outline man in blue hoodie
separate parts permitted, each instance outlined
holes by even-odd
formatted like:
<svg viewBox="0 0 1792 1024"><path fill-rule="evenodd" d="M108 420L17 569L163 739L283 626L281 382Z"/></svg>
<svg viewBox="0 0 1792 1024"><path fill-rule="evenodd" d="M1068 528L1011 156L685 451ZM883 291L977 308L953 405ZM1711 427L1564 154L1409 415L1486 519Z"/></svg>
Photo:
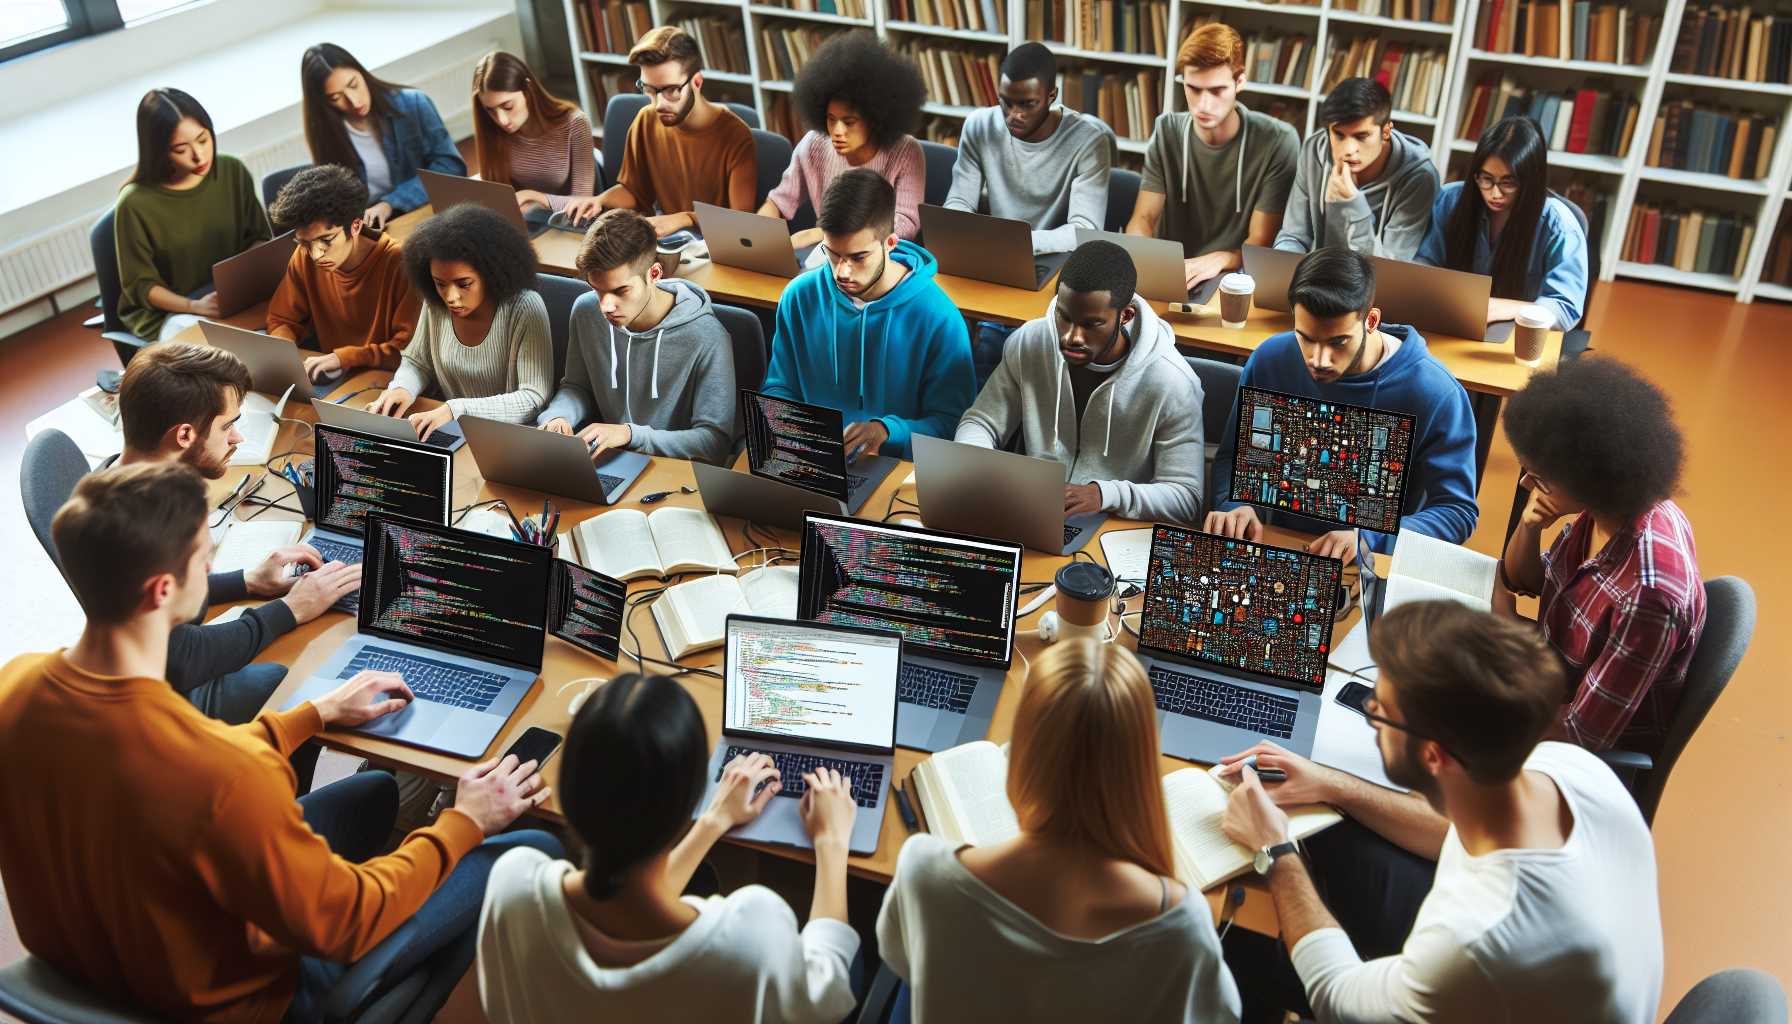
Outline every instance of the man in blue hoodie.
<svg viewBox="0 0 1792 1024"><path fill-rule="evenodd" d="M1478 519L1475 466L1476 428L1468 397L1460 383L1428 352L1425 341L1413 327L1382 324L1380 310L1373 305L1375 274L1366 255L1335 247L1316 250L1300 261L1288 290L1296 330L1271 337L1250 355L1239 384L1406 414L1415 417L1413 446L1401 527L1454 543L1466 541ZM1230 499L1238 417L1235 397L1233 415L1213 465L1213 502L1204 527L1208 532L1254 541L1263 535L1258 509ZM1358 532L1284 511L1269 511L1280 526L1321 535L1308 546L1308 551L1348 560L1358 554ZM1394 535L1366 530L1366 542L1374 551L1391 552Z"/></svg>
<svg viewBox="0 0 1792 1024"><path fill-rule="evenodd" d="M862 453L911 458L914 431L948 439L976 395L968 333L963 316L935 282L937 263L927 251L895 234L895 190L876 172L858 167L841 174L825 191L818 217L827 264L799 276L785 289L777 308L771 356L763 391L772 396L837 409L847 426L844 435L849 461Z"/></svg>

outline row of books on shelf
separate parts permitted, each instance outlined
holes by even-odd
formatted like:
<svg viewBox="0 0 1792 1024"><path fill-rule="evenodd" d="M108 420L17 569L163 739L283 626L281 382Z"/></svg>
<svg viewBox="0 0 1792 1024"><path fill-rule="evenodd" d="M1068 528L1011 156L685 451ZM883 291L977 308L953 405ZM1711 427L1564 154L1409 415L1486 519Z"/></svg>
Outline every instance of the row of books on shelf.
<svg viewBox="0 0 1792 1024"><path fill-rule="evenodd" d="M1246 79L1251 82L1306 88L1309 83L1309 69L1313 47L1312 37L1304 34L1284 34L1266 31L1245 34L1246 50ZM1206 24L1224 21L1216 15L1202 15L1194 18L1188 29L1189 33Z"/></svg>
<svg viewBox="0 0 1792 1024"><path fill-rule="evenodd" d="M1588 239L1591 246L1598 247L1605 236L1605 228L1614 199L1612 193L1589 182L1577 178L1566 182L1557 190L1563 197L1581 209L1588 221Z"/></svg>
<svg viewBox="0 0 1792 1024"><path fill-rule="evenodd" d="M1429 116L1434 114L1441 98L1448 65L1447 51L1433 47L1415 47L1408 43L1392 41L1376 36L1363 36L1336 43L1330 53L1322 79L1321 92L1328 93L1346 78L1372 77L1389 90L1395 109Z"/></svg>
<svg viewBox="0 0 1792 1024"><path fill-rule="evenodd" d="M1757 113L1718 110L1694 104L1690 99L1664 103L1658 112L1645 161L1646 165L1726 176L1733 179L1764 179L1769 175L1777 128L1777 118Z"/></svg>
<svg viewBox="0 0 1792 1024"><path fill-rule="evenodd" d="M750 62L744 30L739 23L723 17L705 16L679 19L674 23L697 42L705 69L740 74L750 74Z"/></svg>
<svg viewBox="0 0 1792 1024"><path fill-rule="evenodd" d="M1063 71L1060 97L1065 105L1098 117L1112 128L1119 138L1142 141L1149 138L1156 119L1162 108L1162 80L1158 70L1142 69L1134 73L1110 74L1091 68L1068 68Z"/></svg>
<svg viewBox="0 0 1792 1024"><path fill-rule="evenodd" d="M956 147L962 134L963 123L961 119L936 115L924 116L918 138L933 142Z"/></svg>
<svg viewBox="0 0 1792 1024"><path fill-rule="evenodd" d="M890 0L889 15L893 20L914 22L948 29L1002 33L1007 33L1006 16L1007 0Z"/></svg>
<svg viewBox="0 0 1792 1024"><path fill-rule="evenodd" d="M1499 53L1635 65L1648 64L1651 46L1660 24L1660 14L1637 12L1612 3L1593 4L1586 0L1493 0L1482 5L1474 38L1481 49Z"/></svg>
<svg viewBox="0 0 1792 1024"><path fill-rule="evenodd" d="M590 66L588 81L591 90L593 107L598 119L592 126L601 134L601 119L610 99L615 96L637 92L635 85L637 74L635 68L616 69L612 67Z"/></svg>
<svg viewBox="0 0 1792 1024"><path fill-rule="evenodd" d="M1747 9L1710 6L1688 7L1683 14L1671 61L1671 71L1761 83L1792 83L1792 17L1758 13Z"/></svg>
<svg viewBox="0 0 1792 1024"><path fill-rule="evenodd" d="M586 49L593 52L626 53L638 38L655 25L649 4L643 0L582 0L573 7Z"/></svg>
<svg viewBox="0 0 1792 1024"><path fill-rule="evenodd" d="M1652 203L1638 203L1632 207L1620 259L1630 262L1668 266L1683 272L1717 274L1734 277L1741 276L1756 228L1749 217L1721 211L1689 209Z"/></svg>
<svg viewBox="0 0 1792 1024"><path fill-rule="evenodd" d="M997 52L945 47L913 41L898 43L898 50L912 59L920 70L929 95L934 101L955 106L994 106L998 101L997 91L1000 74L1001 55Z"/></svg>
<svg viewBox="0 0 1792 1024"><path fill-rule="evenodd" d="M1527 89L1516 84L1510 76L1485 76L1472 88L1457 135L1462 139L1477 139L1487 126L1509 116L1525 116L1537 123L1551 151L1580 154L1622 156L1629 151L1640 109L1639 99L1631 93L1590 88L1557 92Z"/></svg>
<svg viewBox="0 0 1792 1024"><path fill-rule="evenodd" d="M871 19L870 0L753 0L754 3L780 7L790 10L811 13L819 13L867 20Z"/></svg>
<svg viewBox="0 0 1792 1024"><path fill-rule="evenodd" d="M759 35L761 54L761 78L769 80L793 80L801 67L818 48L829 39L844 30L819 27L812 24L794 24L778 23L761 29Z"/></svg>
<svg viewBox="0 0 1792 1024"><path fill-rule="evenodd" d="M1455 14L1452 0L1333 0L1332 9L1401 20L1420 21L1447 25L1452 22Z"/></svg>
<svg viewBox="0 0 1792 1024"><path fill-rule="evenodd" d="M1143 54L1166 54L1169 50L1169 3L1165 0L1068 0L1064 5L1066 36L1053 36L1047 38L1062 38L1074 47L1086 50Z"/></svg>

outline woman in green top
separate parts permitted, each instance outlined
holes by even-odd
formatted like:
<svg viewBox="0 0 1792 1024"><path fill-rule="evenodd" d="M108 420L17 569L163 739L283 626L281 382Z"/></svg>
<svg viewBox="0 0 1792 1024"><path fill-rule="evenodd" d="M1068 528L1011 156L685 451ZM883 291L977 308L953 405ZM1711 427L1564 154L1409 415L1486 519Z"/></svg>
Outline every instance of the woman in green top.
<svg viewBox="0 0 1792 1024"><path fill-rule="evenodd" d="M268 221L258 199L251 174L238 159L215 153L215 138L209 113L190 95L178 89L160 88L147 92L137 110L138 163L115 203L114 228L120 286L119 316L128 328L150 342L170 337L202 317L217 317L220 311L210 284L212 265L271 237Z"/></svg>

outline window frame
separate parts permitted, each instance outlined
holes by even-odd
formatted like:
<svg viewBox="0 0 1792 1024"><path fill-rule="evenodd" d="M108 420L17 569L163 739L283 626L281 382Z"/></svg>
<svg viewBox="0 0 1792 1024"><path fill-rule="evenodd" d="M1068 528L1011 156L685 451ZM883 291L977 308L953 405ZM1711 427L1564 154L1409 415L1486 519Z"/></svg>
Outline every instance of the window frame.
<svg viewBox="0 0 1792 1024"><path fill-rule="evenodd" d="M116 0L61 0L69 22L63 29L30 38L0 49L0 63L57 46L106 33L126 27Z"/></svg>

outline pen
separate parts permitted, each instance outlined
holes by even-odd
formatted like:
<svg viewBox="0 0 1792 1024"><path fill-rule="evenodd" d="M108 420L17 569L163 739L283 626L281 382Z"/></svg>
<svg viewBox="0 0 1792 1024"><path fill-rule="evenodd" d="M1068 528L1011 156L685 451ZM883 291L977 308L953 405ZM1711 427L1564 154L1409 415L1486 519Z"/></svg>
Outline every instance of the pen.
<svg viewBox="0 0 1792 1024"><path fill-rule="evenodd" d="M522 523L515 516L506 503L500 501L497 506L504 510L520 540L522 539Z"/></svg>
<svg viewBox="0 0 1792 1024"><path fill-rule="evenodd" d="M910 833L914 833L920 830L920 825L915 813L901 785L893 785L892 791L896 798L898 812L905 826Z"/></svg>

